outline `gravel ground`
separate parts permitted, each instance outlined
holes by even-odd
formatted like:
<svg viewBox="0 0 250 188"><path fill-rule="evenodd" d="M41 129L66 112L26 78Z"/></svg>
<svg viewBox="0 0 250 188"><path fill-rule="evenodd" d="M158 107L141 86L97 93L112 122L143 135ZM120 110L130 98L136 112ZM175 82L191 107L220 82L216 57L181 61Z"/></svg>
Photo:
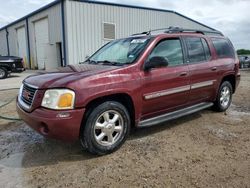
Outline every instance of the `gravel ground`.
<svg viewBox="0 0 250 188"><path fill-rule="evenodd" d="M210 110L206 110L159 126L137 130L132 133L129 139L120 150L107 156L97 157L81 150L80 143L71 144L45 139L21 122L13 122L0 120L0 187L98 187L238 187L250 187L250 71L242 71L242 80L233 100L233 104L226 113L216 113ZM14 101L0 111L0 115L17 118ZM14 97L18 91L13 90L6 92L0 92L0 105Z"/></svg>

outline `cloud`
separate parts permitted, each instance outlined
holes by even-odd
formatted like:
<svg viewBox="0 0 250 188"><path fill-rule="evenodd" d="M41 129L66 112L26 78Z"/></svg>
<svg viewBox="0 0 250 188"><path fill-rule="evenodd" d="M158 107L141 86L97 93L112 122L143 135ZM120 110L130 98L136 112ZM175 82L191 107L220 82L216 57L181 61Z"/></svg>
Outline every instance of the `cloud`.
<svg viewBox="0 0 250 188"><path fill-rule="evenodd" d="M0 10L0 27L1 27L8 24L8 23L12 22L17 19L22 17L35 10L53 1L54 0L9 0L4 3L1 3Z"/></svg>

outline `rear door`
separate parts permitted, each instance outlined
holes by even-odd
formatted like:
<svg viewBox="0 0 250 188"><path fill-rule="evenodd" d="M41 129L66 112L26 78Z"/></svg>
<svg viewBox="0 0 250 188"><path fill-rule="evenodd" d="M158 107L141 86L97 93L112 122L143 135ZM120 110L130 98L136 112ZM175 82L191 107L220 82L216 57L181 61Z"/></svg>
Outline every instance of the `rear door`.
<svg viewBox="0 0 250 188"><path fill-rule="evenodd" d="M154 48L148 58L148 60L153 57L164 57L168 62L168 66L151 69L150 71L143 71L142 76L143 87L142 88L142 114L145 119L153 116L161 114L184 105L187 103L190 89L189 81L188 65L184 63L184 59L183 46L181 42L180 38L169 38L160 41Z"/></svg>
<svg viewBox="0 0 250 188"><path fill-rule="evenodd" d="M190 79L191 89L189 98L189 102L194 104L195 103L203 102L204 101L208 101L212 99L216 93L217 76L217 67L215 66L216 60L213 59L211 53L208 43L205 38L199 37L195 37L191 36L193 37L185 37L184 39L186 46L186 50L187 54L188 64L190 75Z"/></svg>

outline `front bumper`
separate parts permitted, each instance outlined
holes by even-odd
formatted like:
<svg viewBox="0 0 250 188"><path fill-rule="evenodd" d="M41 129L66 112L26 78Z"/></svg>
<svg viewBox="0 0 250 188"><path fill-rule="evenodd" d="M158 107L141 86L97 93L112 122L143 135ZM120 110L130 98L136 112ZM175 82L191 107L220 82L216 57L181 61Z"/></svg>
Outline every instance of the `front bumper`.
<svg viewBox="0 0 250 188"><path fill-rule="evenodd" d="M51 110L43 108L38 108L33 111L34 112L29 113L23 110L17 102L17 111L21 119L26 123L32 128L42 135L46 137L53 138L65 141L73 142L78 140L79 138L80 133L80 129L85 109L78 109L63 111L59 111Z"/></svg>
<svg viewBox="0 0 250 188"><path fill-rule="evenodd" d="M26 70L24 69L26 68L13 68L11 71L11 72L16 73L20 73Z"/></svg>

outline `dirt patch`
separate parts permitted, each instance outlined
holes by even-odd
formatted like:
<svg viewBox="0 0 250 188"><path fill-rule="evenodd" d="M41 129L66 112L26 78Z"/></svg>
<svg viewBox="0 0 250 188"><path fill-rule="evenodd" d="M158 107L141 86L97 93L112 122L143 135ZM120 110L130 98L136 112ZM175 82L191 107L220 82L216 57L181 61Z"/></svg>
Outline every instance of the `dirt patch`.
<svg viewBox="0 0 250 188"><path fill-rule="evenodd" d="M206 110L159 126L137 130L132 133L129 139L120 150L110 155L99 157L93 156L81 150L80 143L68 144L58 141L45 139L21 122L0 121L0 187L249 187L250 183L250 82L250 72L242 72L242 80L236 94L234 95L233 104L229 110L225 113L216 113L210 110ZM3 114L16 117L14 103L4 109L0 109ZM16 93L0 94L2 101L4 96L6 101Z"/></svg>

